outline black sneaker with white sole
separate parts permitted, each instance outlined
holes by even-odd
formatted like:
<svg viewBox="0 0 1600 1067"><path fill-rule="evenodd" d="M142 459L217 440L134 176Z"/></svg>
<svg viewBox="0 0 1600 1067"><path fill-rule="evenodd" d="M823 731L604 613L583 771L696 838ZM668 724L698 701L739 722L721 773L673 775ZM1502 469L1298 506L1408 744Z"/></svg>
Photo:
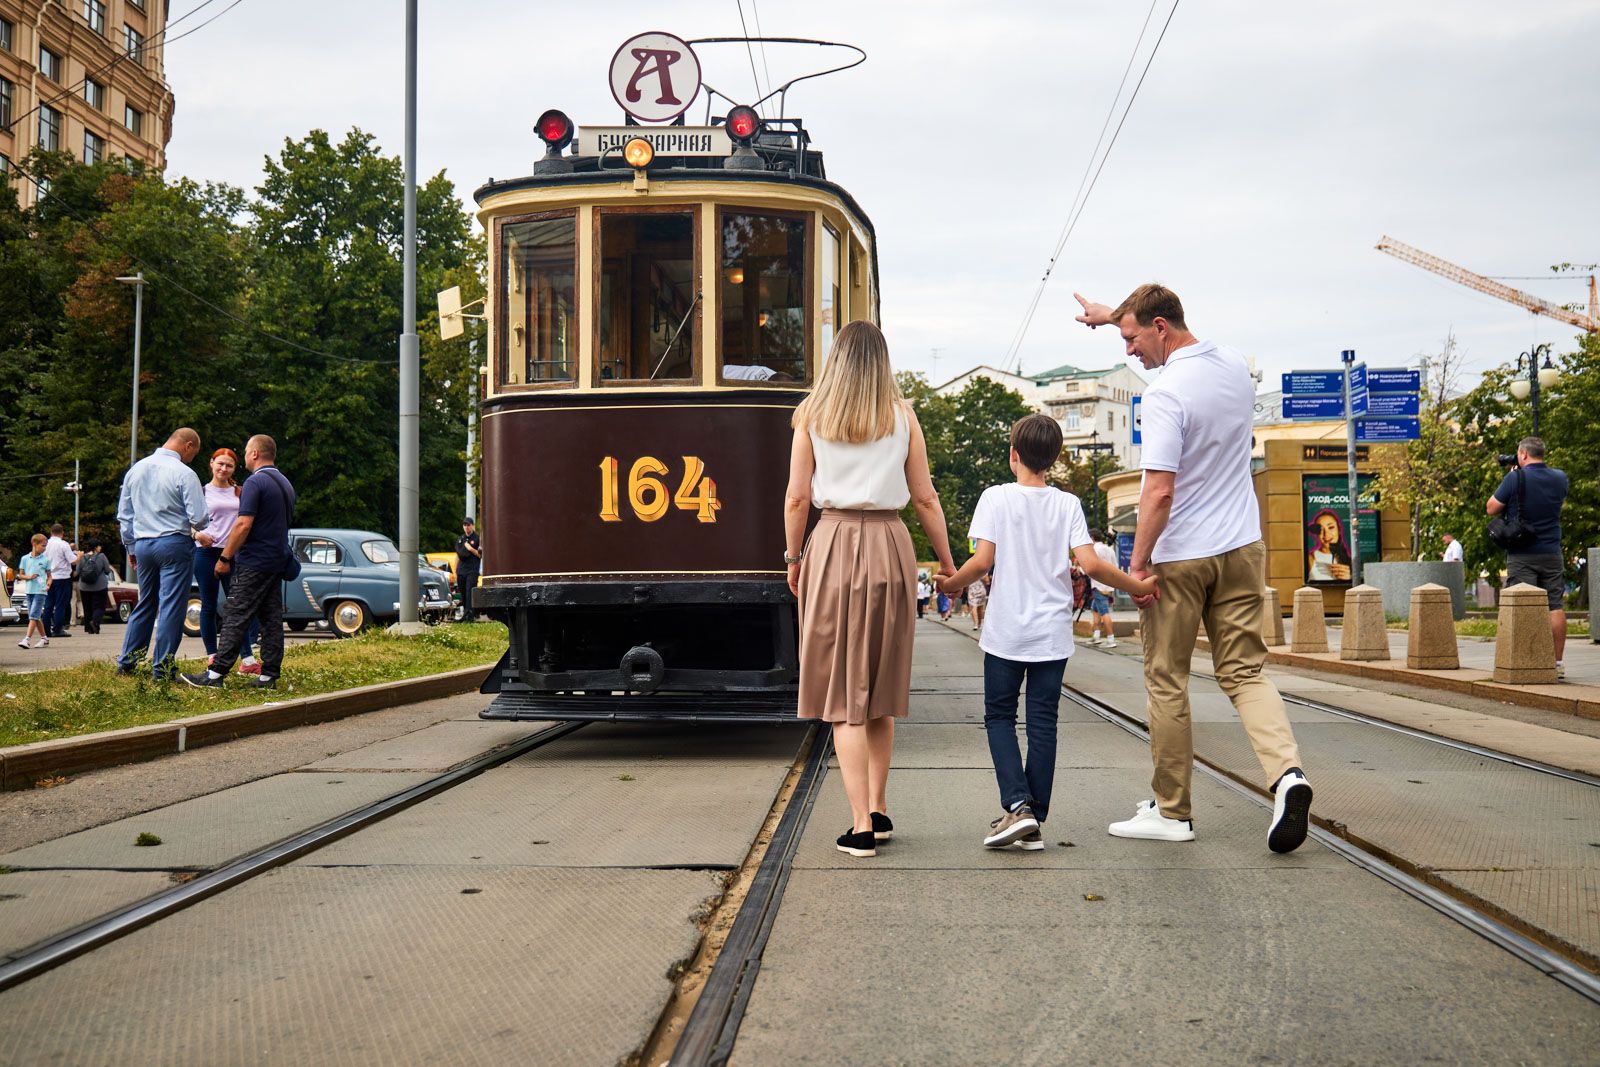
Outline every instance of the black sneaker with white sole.
<svg viewBox="0 0 1600 1067"><path fill-rule="evenodd" d="M1309 811L1313 796L1313 791L1300 768L1296 767L1285 772L1272 788L1275 797L1273 815L1268 834L1269 849L1276 853L1288 853L1298 848L1307 837L1309 826Z"/></svg>
<svg viewBox="0 0 1600 1067"><path fill-rule="evenodd" d="M202 671L197 673L181 673L177 675L179 679L190 686L206 688L223 688L223 680L220 676L214 679L210 677L208 672Z"/></svg>
<svg viewBox="0 0 1600 1067"><path fill-rule="evenodd" d="M892 822L886 814L878 812L871 812L870 816L873 834L876 841L885 842L892 838L894 827Z"/></svg>
<svg viewBox="0 0 1600 1067"><path fill-rule="evenodd" d="M836 839L836 846L838 850L858 858L868 858L876 856L875 836L872 830L856 832L852 829L841 835Z"/></svg>

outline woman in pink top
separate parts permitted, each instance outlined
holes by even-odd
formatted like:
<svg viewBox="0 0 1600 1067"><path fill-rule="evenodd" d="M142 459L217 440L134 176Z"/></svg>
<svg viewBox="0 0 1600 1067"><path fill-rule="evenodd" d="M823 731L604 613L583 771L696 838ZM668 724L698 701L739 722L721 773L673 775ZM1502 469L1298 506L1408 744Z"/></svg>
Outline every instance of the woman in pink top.
<svg viewBox="0 0 1600 1067"><path fill-rule="evenodd" d="M213 477L203 488L210 519L205 529L193 531L196 544L194 560L194 576L200 599L200 632L209 659L216 654L220 613L231 583L230 576L216 577L215 567L231 530L239 515L241 487L232 479L239 463L236 453L229 448L220 448L211 456L210 465ZM259 631L259 626L253 622L245 640L245 656L241 659L240 673L260 673L260 666L250 653Z"/></svg>

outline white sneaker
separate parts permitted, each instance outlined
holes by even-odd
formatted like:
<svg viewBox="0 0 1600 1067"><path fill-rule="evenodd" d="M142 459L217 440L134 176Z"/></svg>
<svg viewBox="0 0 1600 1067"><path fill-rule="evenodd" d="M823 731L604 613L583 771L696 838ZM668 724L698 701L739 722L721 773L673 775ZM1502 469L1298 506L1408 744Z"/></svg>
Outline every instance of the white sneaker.
<svg viewBox="0 0 1600 1067"><path fill-rule="evenodd" d="M1555 666L1557 680L1564 680L1565 674L1563 662L1558 661Z"/></svg>
<svg viewBox="0 0 1600 1067"><path fill-rule="evenodd" d="M1133 817L1125 821L1109 824L1108 831L1111 835L1126 838L1182 842L1196 839L1191 820L1175 820L1161 816L1155 800L1140 801Z"/></svg>
<svg viewBox="0 0 1600 1067"><path fill-rule="evenodd" d="M1102 643L1101 647L1105 649L1113 649L1117 647L1117 642L1113 639L1108 639Z"/></svg>
<svg viewBox="0 0 1600 1067"><path fill-rule="evenodd" d="M1275 853L1291 853L1303 843L1308 833L1309 812L1313 791L1300 768L1292 768L1282 775L1274 787L1274 810L1268 836L1268 847Z"/></svg>
<svg viewBox="0 0 1600 1067"><path fill-rule="evenodd" d="M45 647L49 645L50 641L48 637L42 637L35 642L34 647Z"/></svg>
<svg viewBox="0 0 1600 1067"><path fill-rule="evenodd" d="M1098 646L1102 644L1102 637L1099 631L1094 631L1088 643L1093 646Z"/></svg>
<svg viewBox="0 0 1600 1067"><path fill-rule="evenodd" d="M18 642L18 647L23 649L27 649L31 647L28 639L25 638Z"/></svg>

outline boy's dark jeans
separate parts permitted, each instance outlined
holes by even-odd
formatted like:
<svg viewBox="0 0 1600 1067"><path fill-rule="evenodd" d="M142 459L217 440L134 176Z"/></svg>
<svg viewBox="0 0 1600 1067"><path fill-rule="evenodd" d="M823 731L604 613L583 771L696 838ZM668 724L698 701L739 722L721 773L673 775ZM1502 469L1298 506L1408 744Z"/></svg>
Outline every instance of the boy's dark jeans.
<svg viewBox="0 0 1600 1067"><path fill-rule="evenodd" d="M986 653L984 658L985 728L1003 805L1007 811L1020 802L1028 802L1035 816L1042 821L1047 817L1052 792L1060 688L1067 660L1032 662L1013 661ZM1025 769L1016 733L1018 698L1026 681L1026 726L1029 756Z"/></svg>

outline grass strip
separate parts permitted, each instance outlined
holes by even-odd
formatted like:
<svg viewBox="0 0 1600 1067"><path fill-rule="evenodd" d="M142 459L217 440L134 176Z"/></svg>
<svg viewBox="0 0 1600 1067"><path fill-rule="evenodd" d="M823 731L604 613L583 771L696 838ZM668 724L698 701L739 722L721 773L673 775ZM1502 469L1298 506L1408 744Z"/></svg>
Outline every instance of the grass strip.
<svg viewBox="0 0 1600 1067"><path fill-rule="evenodd" d="M240 686L234 673L222 689L195 689L180 681L153 681L147 669L132 677L117 677L113 660L97 660L61 669L19 674L0 672L0 747L163 722L228 709L253 706L494 663L506 649L507 633L500 623L435 625L416 637L393 637L376 629L353 639L297 643L288 647L277 691L251 690ZM180 660L180 670L197 671L205 667L204 658Z"/></svg>
<svg viewBox="0 0 1600 1067"><path fill-rule="evenodd" d="M1457 636L1483 638L1495 638L1498 632L1498 619L1470 618L1453 622ZM1567 633L1569 637L1590 637L1590 628L1587 618L1574 618L1569 612ZM1407 619L1389 619L1386 624L1386 629L1394 631L1406 631L1410 627Z"/></svg>

